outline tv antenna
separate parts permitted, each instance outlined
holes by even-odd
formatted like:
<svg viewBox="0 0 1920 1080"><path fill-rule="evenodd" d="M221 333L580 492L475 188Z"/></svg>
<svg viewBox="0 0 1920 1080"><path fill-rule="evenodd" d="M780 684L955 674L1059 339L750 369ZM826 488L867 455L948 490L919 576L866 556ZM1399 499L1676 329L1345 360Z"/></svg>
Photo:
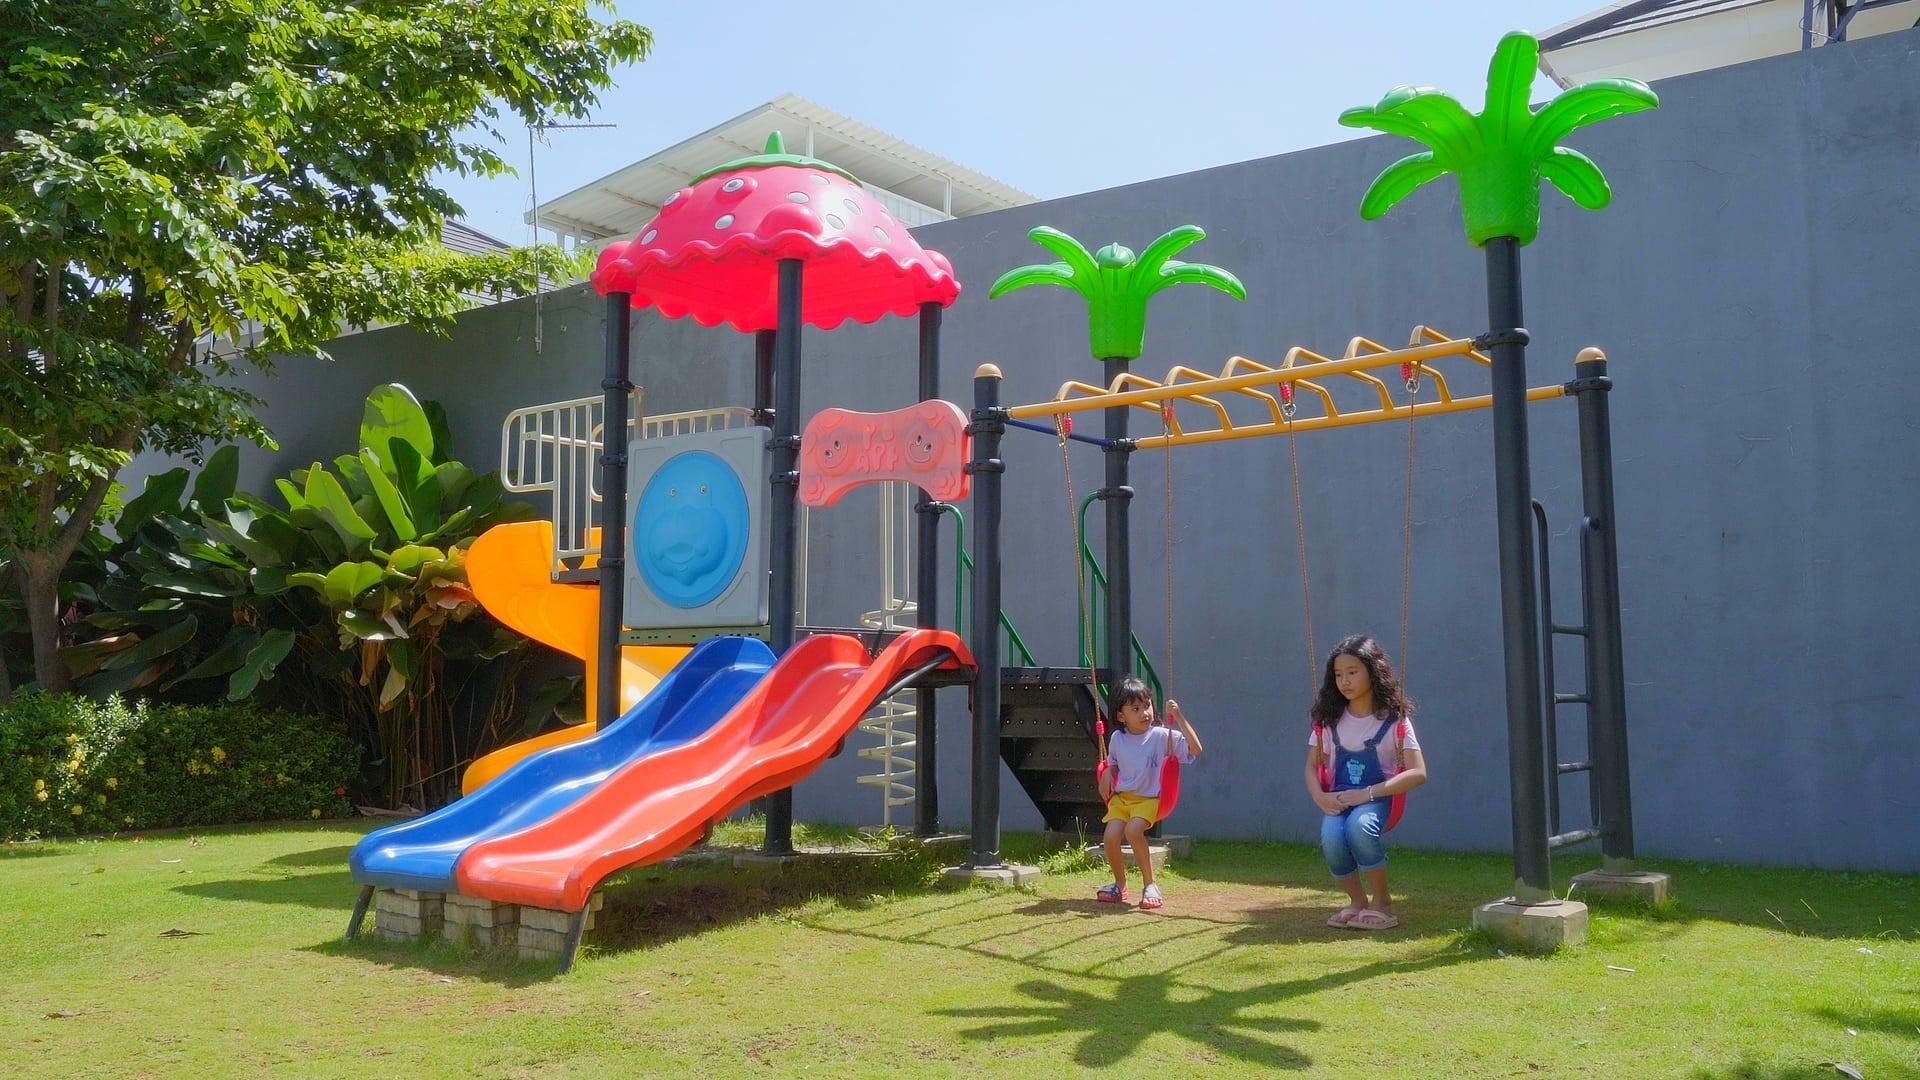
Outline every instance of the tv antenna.
<svg viewBox="0 0 1920 1080"><path fill-rule="evenodd" d="M528 170L530 206L530 244L537 249L540 242L540 203L537 192L536 142L548 145L545 133L550 130L570 130L616 128L616 123L555 123L539 120L528 124ZM543 354L543 314L544 274L539 272L539 261L536 253L536 277L534 299L534 343L536 355Z"/></svg>

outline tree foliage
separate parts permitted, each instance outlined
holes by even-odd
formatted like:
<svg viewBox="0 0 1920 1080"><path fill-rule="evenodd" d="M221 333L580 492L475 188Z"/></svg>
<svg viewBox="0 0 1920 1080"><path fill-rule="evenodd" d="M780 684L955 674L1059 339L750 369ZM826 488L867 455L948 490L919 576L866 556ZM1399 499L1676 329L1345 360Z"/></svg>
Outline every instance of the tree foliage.
<svg viewBox="0 0 1920 1080"><path fill-rule="evenodd" d="M387 322L444 327L475 291L530 290L558 254L547 248L465 257L437 246L442 221L460 210L437 178L507 173L496 123L510 114L530 120L586 116L616 65L644 58L652 40L643 26L594 18L589 0L445 0L431 4L360 0L11 0L0 23L0 550L25 600L40 685L65 689L56 592L61 569L86 537L121 465L141 449L194 456L209 436L271 444L248 395L224 384L236 363L266 370L273 354L310 354L345 328Z"/></svg>

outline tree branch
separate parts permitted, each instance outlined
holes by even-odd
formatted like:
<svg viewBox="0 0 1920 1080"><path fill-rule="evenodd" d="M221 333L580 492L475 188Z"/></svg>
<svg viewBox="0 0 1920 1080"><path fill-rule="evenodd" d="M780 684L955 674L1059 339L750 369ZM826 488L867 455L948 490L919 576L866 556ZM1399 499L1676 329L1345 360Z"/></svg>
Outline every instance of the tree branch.
<svg viewBox="0 0 1920 1080"><path fill-rule="evenodd" d="M144 275L137 270L130 271L132 282L128 316L123 342L129 349L137 348L139 343L141 324L144 318L147 296L147 291Z"/></svg>
<svg viewBox="0 0 1920 1080"><path fill-rule="evenodd" d="M113 485L113 477L109 475L95 478L88 486L86 493L72 509L54 544L52 554L55 565L63 567L92 526L93 519ZM123 433L114 440L113 449L123 452L129 450L134 442L131 433Z"/></svg>

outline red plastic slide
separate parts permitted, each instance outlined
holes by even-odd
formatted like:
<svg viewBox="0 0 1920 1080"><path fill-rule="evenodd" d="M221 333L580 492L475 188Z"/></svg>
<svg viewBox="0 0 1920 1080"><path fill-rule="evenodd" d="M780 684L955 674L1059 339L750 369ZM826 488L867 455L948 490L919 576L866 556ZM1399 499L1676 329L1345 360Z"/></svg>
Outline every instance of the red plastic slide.
<svg viewBox="0 0 1920 1080"><path fill-rule="evenodd" d="M699 841L712 823L752 798L793 785L824 762L882 693L899 677L947 656L942 668L972 668L972 660L960 638L945 630L912 630L872 658L858 639L841 635L815 635L793 646L742 703L699 738L635 760L620 769L585 797L531 828L473 845L461 856L455 872L461 894L564 911L581 911L597 883L622 868L661 861Z"/></svg>

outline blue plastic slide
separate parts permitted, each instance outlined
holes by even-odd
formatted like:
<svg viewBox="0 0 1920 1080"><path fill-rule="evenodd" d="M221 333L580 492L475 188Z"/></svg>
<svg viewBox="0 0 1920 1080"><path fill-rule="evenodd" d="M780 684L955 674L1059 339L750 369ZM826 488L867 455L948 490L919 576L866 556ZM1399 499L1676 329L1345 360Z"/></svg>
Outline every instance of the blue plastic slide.
<svg viewBox="0 0 1920 1080"><path fill-rule="evenodd" d="M475 843L533 826L574 803L620 768L650 754L684 743L707 731L735 707L774 665L774 656L762 641L726 636L699 644L627 713L588 738L534 752L473 793L424 816L375 831L360 839L350 856L351 875L358 884L436 892L455 892L454 869L461 854Z"/></svg>

